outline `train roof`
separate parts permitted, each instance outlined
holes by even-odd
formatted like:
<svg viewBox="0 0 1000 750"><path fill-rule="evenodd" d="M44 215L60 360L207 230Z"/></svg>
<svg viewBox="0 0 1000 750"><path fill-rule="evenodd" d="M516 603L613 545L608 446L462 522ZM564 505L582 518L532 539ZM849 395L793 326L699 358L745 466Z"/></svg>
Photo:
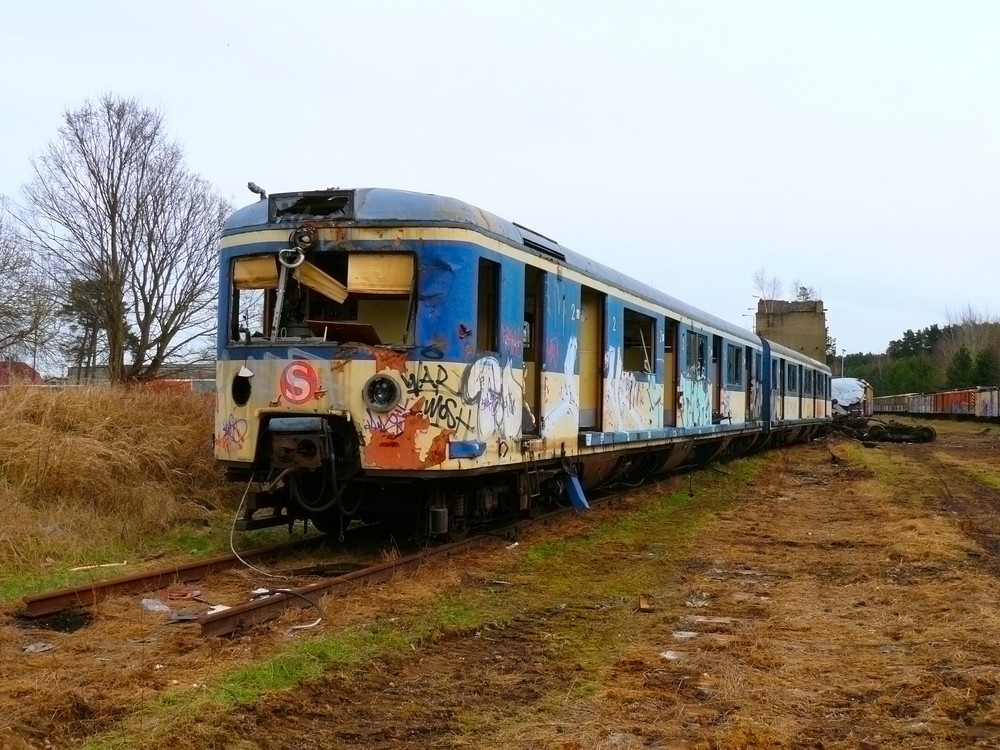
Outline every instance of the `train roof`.
<svg viewBox="0 0 1000 750"><path fill-rule="evenodd" d="M589 277L616 287L743 340L761 341L757 334L728 322L571 250L543 235L460 200L444 196L383 188L359 188L350 190L332 189L323 191L275 194L236 211L223 228L223 235L236 234L266 225L278 206L285 207L287 218L299 220L348 219L361 223L398 223L469 227L522 247L569 267ZM348 203L350 213L317 213L315 208L330 203L330 199L338 197ZM805 358L800 352L779 347L787 357Z"/></svg>

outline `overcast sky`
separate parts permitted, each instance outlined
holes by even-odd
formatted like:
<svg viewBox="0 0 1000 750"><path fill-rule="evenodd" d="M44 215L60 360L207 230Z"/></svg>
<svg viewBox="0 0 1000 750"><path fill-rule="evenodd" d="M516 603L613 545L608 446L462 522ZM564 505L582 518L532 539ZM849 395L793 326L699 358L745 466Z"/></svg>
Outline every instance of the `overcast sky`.
<svg viewBox="0 0 1000 750"><path fill-rule="evenodd" d="M947 322L968 306L994 316L1000 254L1000 2L818 1L483 2L463 1L268 2L236 0L154 2L51 0L43 6L0 0L0 45L9 66L1 84L0 193L14 198L31 175L30 159L55 137L62 113L104 93L135 97L166 114L170 135L185 148L187 164L240 206L256 199L244 187L250 179L272 192L329 187L389 187L454 196L540 232L575 250L737 324L750 327L757 270L782 280L786 299L795 280L814 288L825 302L829 329L841 350L880 352L907 329Z"/></svg>

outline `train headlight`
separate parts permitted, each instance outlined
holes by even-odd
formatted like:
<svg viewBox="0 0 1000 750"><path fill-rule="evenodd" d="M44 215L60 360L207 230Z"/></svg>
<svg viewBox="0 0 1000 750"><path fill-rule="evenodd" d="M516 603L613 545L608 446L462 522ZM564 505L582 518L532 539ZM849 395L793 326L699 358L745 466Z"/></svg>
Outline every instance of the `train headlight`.
<svg viewBox="0 0 1000 750"><path fill-rule="evenodd" d="M386 412L395 407L399 402L401 394L400 388L391 377L384 375L375 375L367 381L363 389L363 399L368 406L377 412Z"/></svg>

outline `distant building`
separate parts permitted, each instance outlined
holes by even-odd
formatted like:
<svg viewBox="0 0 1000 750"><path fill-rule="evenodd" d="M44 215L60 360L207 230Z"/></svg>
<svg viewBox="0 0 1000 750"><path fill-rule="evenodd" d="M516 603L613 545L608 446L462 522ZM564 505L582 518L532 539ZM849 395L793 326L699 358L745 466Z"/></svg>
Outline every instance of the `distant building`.
<svg viewBox="0 0 1000 750"><path fill-rule="evenodd" d="M824 303L818 300L790 301L759 299L755 318L757 334L821 362L826 362L827 333Z"/></svg>
<svg viewBox="0 0 1000 750"><path fill-rule="evenodd" d="M0 361L0 385L25 384L41 384L44 378L32 367L22 362L10 360L11 361Z"/></svg>

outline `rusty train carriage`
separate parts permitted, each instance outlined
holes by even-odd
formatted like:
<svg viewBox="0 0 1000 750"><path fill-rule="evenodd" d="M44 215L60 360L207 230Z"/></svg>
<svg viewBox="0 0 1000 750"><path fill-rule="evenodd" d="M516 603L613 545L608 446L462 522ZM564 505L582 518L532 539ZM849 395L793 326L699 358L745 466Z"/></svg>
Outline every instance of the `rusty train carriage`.
<svg viewBox="0 0 1000 750"><path fill-rule="evenodd" d="M810 435L830 417L829 368L582 257L546 237L454 199L382 188L277 194L237 211L228 222L221 242L216 456L233 479L256 483L242 524L246 529L307 517L326 530L347 518L416 521L425 532L458 534L493 515L523 511L568 497L584 505L584 491L612 481L629 481L721 454ZM414 493L413 480L431 480L428 493Z"/></svg>
<svg viewBox="0 0 1000 750"><path fill-rule="evenodd" d="M893 414L923 417L966 419L977 419L987 421L1000 421L1000 386L979 386L928 393L915 393L880 396L874 397L874 411L878 414Z"/></svg>

